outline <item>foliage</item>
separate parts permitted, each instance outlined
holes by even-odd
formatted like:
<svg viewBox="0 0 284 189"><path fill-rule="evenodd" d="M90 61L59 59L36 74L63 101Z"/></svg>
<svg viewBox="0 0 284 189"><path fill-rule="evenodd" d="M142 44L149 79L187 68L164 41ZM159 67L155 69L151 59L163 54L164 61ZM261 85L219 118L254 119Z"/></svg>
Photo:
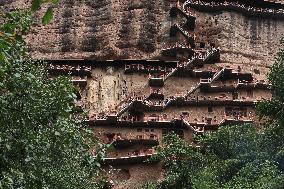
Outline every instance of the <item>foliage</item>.
<svg viewBox="0 0 284 189"><path fill-rule="evenodd" d="M62 189L66 188L99 188L103 187L104 183L99 182L96 178L100 165L99 163L104 154L105 147L94 141L92 132L74 119L75 109L73 101L75 97L74 88L66 77L61 77L51 80L42 62L35 62L31 60L26 52L25 45L22 37L29 29L32 20L30 11L17 11L3 15L4 22L0 27L0 142L0 188L58 188ZM90 154L90 148L96 146L98 150L95 157Z"/></svg>
<svg viewBox="0 0 284 189"><path fill-rule="evenodd" d="M37 11L41 9L42 5L47 4L51 5L53 4L57 4L61 1L59 0L33 0L32 2L31 11L33 12ZM52 21L53 15L53 10L51 6L49 6L42 19L42 23L45 25L49 23L50 23L51 19Z"/></svg>
<svg viewBox="0 0 284 189"><path fill-rule="evenodd" d="M283 107L284 101L284 50L281 49L269 75L269 80L272 85L273 98L271 100L263 101L257 105L257 110L260 116L270 118L268 123L264 122L262 129L257 130L254 125L248 125L226 126L222 127L215 132L205 134L196 138L199 147L195 147L191 146L177 136L172 134L164 138L164 145L158 148L158 154L152 159L159 159L164 163L166 172L165 178L161 182L146 184L144 188L169 189L179 188L180 189L218 189L222 188L227 189L253 188L262 189L281 189L284 185L284 124L283 119L284 111ZM284 39L281 39L282 45Z"/></svg>
<svg viewBox="0 0 284 189"><path fill-rule="evenodd" d="M196 189L227 188L262 188L281 189L284 183L284 174L281 166L283 159L283 154L276 150L274 146L276 141L271 141L272 135L275 135L275 129L279 130L279 127L270 128L259 132L255 129L253 125L240 125L236 126L230 126L222 127L217 131L197 138L201 147L193 147L189 145L184 141L175 135L166 136L164 140L164 146L158 149L159 154L153 158L162 160L165 166L166 172L166 176L163 181L152 186L147 188L160 188L171 189L178 188L185 189L192 188ZM284 142L280 139L284 137L284 129L282 129L277 142L283 146Z"/></svg>
<svg viewBox="0 0 284 189"><path fill-rule="evenodd" d="M1 66L5 67L4 62L10 62L8 63L14 62L18 63L23 62L27 55L25 49L25 44L23 40L22 36L27 33L30 28L32 21L31 15L29 11L25 11L21 10L23 11L17 11L4 14L0 17L2 19L6 21L0 26L0 56ZM4 73L0 75L1 80L3 79ZM2 68L0 73L4 72L4 68L3 67L3 71Z"/></svg>
<svg viewBox="0 0 284 189"><path fill-rule="evenodd" d="M283 75L284 71L284 49L280 49L278 53L276 54L278 55L275 62L272 67L268 77L269 80L272 85L273 96L272 100L266 101L259 103L258 108L258 112L261 117L265 116L269 116L275 120L275 121L283 123L284 107L283 105L284 101L284 79ZM284 43L284 36L281 40L281 45L283 45Z"/></svg>
<svg viewBox="0 0 284 189"><path fill-rule="evenodd" d="M144 185L144 189L157 189L155 188L159 185L157 183L153 182L148 182Z"/></svg>

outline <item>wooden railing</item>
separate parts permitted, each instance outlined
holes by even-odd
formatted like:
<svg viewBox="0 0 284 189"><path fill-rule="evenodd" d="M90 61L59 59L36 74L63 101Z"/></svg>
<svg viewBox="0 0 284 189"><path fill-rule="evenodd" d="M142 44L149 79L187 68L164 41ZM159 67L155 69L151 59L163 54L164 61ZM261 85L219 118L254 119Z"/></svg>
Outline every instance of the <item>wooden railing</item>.
<svg viewBox="0 0 284 189"><path fill-rule="evenodd" d="M246 4L240 4L236 2L225 2L227 3L210 2L210 3L202 1L196 1L188 0L184 3L184 7L189 7L200 10L201 11L215 11L230 10L240 12L246 15L250 16L254 16L272 18L284 18L284 9L278 9L264 8L260 8L244 5Z"/></svg>

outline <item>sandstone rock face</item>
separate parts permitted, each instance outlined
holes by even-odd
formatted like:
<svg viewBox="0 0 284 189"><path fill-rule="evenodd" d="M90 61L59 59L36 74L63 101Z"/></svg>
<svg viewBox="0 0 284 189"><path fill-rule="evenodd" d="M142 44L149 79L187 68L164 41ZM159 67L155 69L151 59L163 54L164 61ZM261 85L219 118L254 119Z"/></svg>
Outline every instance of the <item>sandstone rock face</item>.
<svg viewBox="0 0 284 189"><path fill-rule="evenodd" d="M202 28L204 25L204 30L211 33L207 35L213 39L217 39L217 44L222 48L222 53L221 60L225 62L240 63L245 63L256 64L260 66L269 66L274 60L274 56L278 49L279 45L279 39L283 34L284 28L283 21L269 20L268 18L267 20L254 18L248 18L239 14L234 13L230 12L225 12L225 13L214 16L207 15L202 19L198 22ZM206 27L206 19L212 20L213 17L217 21L216 30L208 25ZM220 32L217 32L218 27Z"/></svg>
<svg viewBox="0 0 284 189"><path fill-rule="evenodd" d="M59 59L79 59L83 58L92 59L157 59L160 55L160 50L172 41L169 35L170 26L173 24L174 20L169 17L169 11L171 2L166 0L157 0L153 1L143 0L98 0L94 1L90 0L81 1L71 0L62 0L60 4L55 6L55 17L51 24L47 26L43 26L39 23L34 25L26 40L29 46L29 50L34 58ZM252 18L247 17L237 12L229 12L207 13L195 11L197 18L195 31L197 36L197 41L213 42L222 49L221 54L221 61L226 62L252 64L256 64L260 66L269 66L273 63L275 54L279 45L279 40L284 30L284 21L280 20ZM20 7L27 5L28 1L16 1L10 0L6 2L6 6L13 7ZM39 13L37 17L39 18L43 13Z"/></svg>
<svg viewBox="0 0 284 189"><path fill-rule="evenodd" d="M90 112L89 120L93 125L94 135L105 143L116 142L120 139L129 144L108 153L109 161L118 161L113 167L104 167L110 179L114 180L115 188L141 188L146 181L162 179L164 175L160 164L146 164L140 161L132 164L126 161L154 153L151 140L162 144L163 136L170 131L174 131L190 143L194 134L216 129L227 121L234 123L243 123L257 121L253 102L263 99L271 99L266 76L273 62L279 47L279 41L284 31L284 20L278 19L250 17L245 16L239 12L230 11L214 12L200 12L196 10L188 11L195 15L196 19L194 32L195 36L196 53L192 56L192 49L187 45L179 48L180 52L172 48L166 52L174 51L177 55L172 59L162 55L163 49L178 43L185 44L185 37L178 35L174 37L170 36L171 27L175 24L184 22L185 18L179 15L175 18L170 17L171 3L175 5L176 1L164 0L87 0L83 1L69 0L61 0L60 4L54 7L55 17L50 25L43 26L39 23L45 9L36 15L37 21L32 28L26 39L32 57L36 59L81 59L104 60L99 63L94 61L80 60L62 60L58 65L48 69L54 71L70 71L66 67L71 66L73 71L72 79L79 83L84 83L80 87L78 103L80 107ZM7 8L22 7L28 6L29 1L19 0L4 1ZM212 60L205 58L211 56L206 52L212 52L219 57ZM152 85L150 81L157 82L162 78L163 86ZM200 64L191 66L193 59L202 59ZM172 61L144 61L139 59L159 59ZM73 67L83 70L89 74L81 74ZM106 60L135 59L135 60L108 61ZM192 60L186 61L190 53ZM209 45L220 47L221 51ZM205 57L195 57L199 54ZM85 66L91 66L86 71ZM125 164L120 164L123 159Z"/></svg>

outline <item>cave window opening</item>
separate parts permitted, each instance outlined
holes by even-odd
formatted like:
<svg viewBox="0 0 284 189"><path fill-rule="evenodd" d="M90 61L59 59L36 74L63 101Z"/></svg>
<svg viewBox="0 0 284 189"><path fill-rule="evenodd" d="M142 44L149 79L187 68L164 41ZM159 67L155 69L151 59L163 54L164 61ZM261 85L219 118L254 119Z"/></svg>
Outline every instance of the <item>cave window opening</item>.
<svg viewBox="0 0 284 189"><path fill-rule="evenodd" d="M213 112L213 107L211 106L208 107L208 112Z"/></svg>
<svg viewBox="0 0 284 189"><path fill-rule="evenodd" d="M238 98L238 92L233 92L233 95L232 93L233 100L239 99Z"/></svg>
<svg viewBox="0 0 284 189"><path fill-rule="evenodd" d="M254 73L260 75L260 70L258 69L254 69Z"/></svg>
<svg viewBox="0 0 284 189"><path fill-rule="evenodd" d="M155 139L155 135L154 134L150 134L150 139Z"/></svg>
<svg viewBox="0 0 284 189"><path fill-rule="evenodd" d="M212 123L212 118L209 118L206 120L208 125L211 125Z"/></svg>
<svg viewBox="0 0 284 189"><path fill-rule="evenodd" d="M253 98L253 91L251 90L247 90L247 97L249 98Z"/></svg>

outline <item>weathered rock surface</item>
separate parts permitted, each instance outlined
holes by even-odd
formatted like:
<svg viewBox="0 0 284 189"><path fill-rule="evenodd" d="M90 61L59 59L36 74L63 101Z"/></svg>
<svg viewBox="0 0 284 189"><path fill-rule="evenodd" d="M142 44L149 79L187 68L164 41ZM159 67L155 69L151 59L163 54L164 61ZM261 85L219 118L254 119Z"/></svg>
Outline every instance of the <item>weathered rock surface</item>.
<svg viewBox="0 0 284 189"><path fill-rule="evenodd" d="M26 39L32 58L60 59L161 59L161 49L177 42L183 43L182 38L170 38L170 27L177 22L185 19L181 17L177 19L170 18L169 11L172 3L168 0L87 0L83 1L69 0L61 0L60 4L54 7L55 17L50 25L42 26L40 22L45 9L36 15L37 21ZM254 81L267 81L266 76L274 60L274 56L279 49L279 40L284 31L284 20L263 19L247 17L237 12L226 11L215 13L208 13L193 11L196 16L196 24L195 31L197 48L201 42L212 43L221 48L221 62L214 64L207 64L200 68L194 68L195 71L212 71L220 72L220 68L230 68L239 72L252 74ZM86 79L86 86L80 90L80 100L83 108L88 110L90 115L103 117L111 112L120 110L129 103L129 97L139 96L144 98L152 92L149 83L149 72L136 72L126 73L124 62L119 66L105 66L93 65L90 73L91 77ZM197 106L172 106L162 111L145 111L141 115L136 112L125 112L121 117L128 119L130 126L126 128L115 125L97 125L94 129L95 136L103 141L109 141L107 135L116 134L130 140L145 137L154 136L161 142L167 128L154 127L155 121L151 121L153 127L137 128L131 125L134 119L130 120L129 115L134 115L138 119L146 121L150 118L156 117L162 121L167 121L183 117L190 123L219 124L225 119L229 110L223 105L203 105ZM136 164L116 165L112 168L106 167L109 177L114 180L115 187L126 189L140 188L146 181L163 179L163 173L162 168L159 164L153 165L138 163ZM270 99L272 94L266 89L245 88L234 92L223 91L217 92L205 92L200 90L193 93L189 99L202 101L217 99L219 102L237 100L249 102L253 100ZM174 75L165 81L164 86L161 90L165 99L186 94L193 87L200 83L202 78L193 76L186 77ZM116 158L129 156L148 149L142 143L133 146L113 151L109 155ZM255 109L251 106L241 109L233 109L239 119L248 120L255 120ZM239 78L216 81L212 85L226 88L239 83ZM5 6L10 8L28 6L29 1L19 0L5 0ZM194 132L187 128L184 132L184 138L190 143ZM158 98L151 101L155 103L163 102ZM166 69L166 63L162 69Z"/></svg>
<svg viewBox="0 0 284 189"><path fill-rule="evenodd" d="M95 59L154 59L159 57L161 48L170 42L169 30L174 21L169 17L170 1L164 0L149 1L145 0L98 0L94 1L90 0L81 1L71 0L62 0L60 4L55 6L55 17L51 24L47 26L43 26L39 23L34 25L26 40L29 46L29 50L34 58L59 59L78 59L82 58ZM274 60L274 56L278 49L279 45L279 40L284 30L284 21L268 19L248 18L237 12L225 12L212 14L195 11L197 18L197 26L195 31L197 35L197 41L204 41L213 42L222 48L221 62L225 62L255 64L266 66L271 65ZM22 7L29 1L16 1L10 0L6 2L6 6L13 7ZM42 13L41 12L37 16L39 21Z"/></svg>

